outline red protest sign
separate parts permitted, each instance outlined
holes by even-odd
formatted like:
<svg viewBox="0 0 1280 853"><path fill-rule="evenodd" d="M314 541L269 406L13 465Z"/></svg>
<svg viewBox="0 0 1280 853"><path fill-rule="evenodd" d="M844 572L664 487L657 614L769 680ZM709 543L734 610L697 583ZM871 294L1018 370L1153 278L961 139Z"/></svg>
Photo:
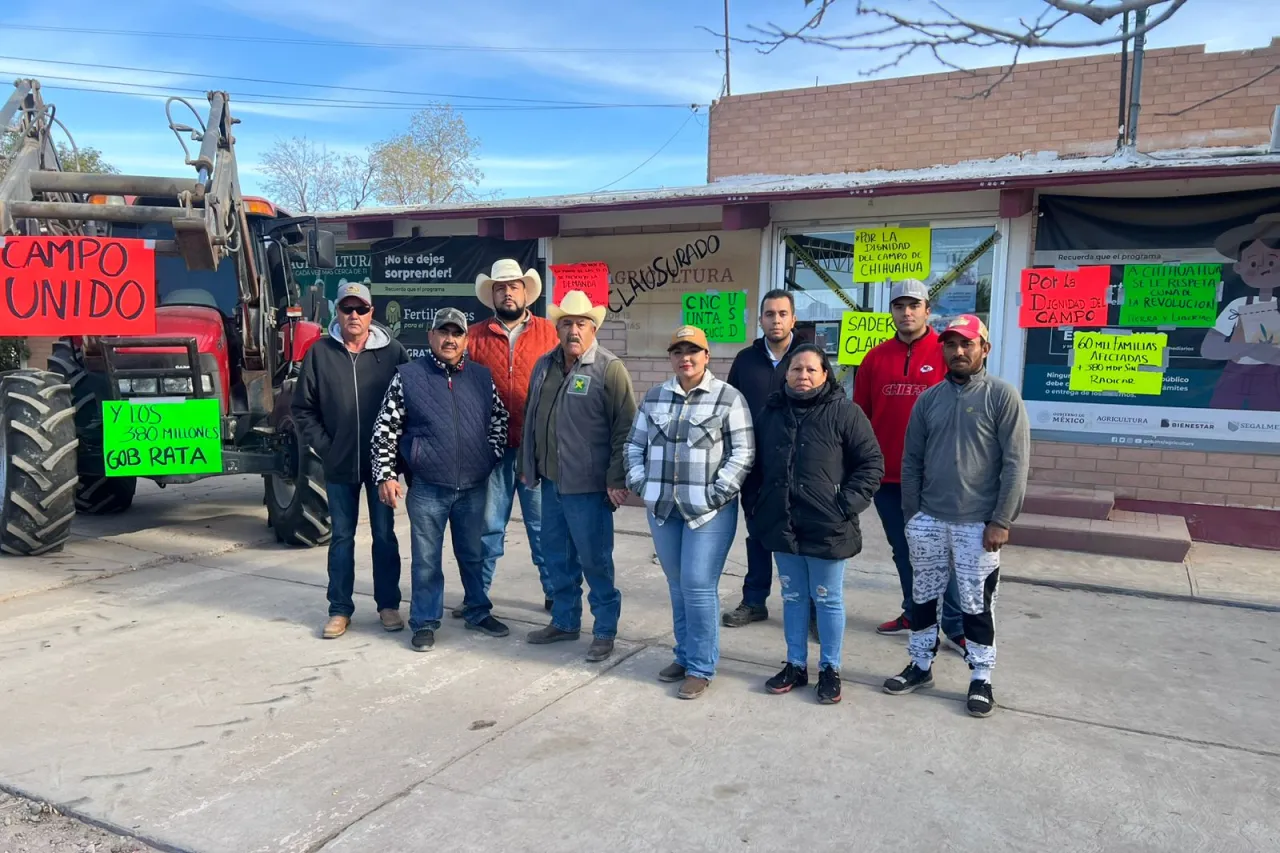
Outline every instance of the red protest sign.
<svg viewBox="0 0 1280 853"><path fill-rule="evenodd" d="M5 298L0 304L0 336L127 335L155 333L155 256L152 242L143 240L87 237L0 237L0 277L5 287Z"/></svg>
<svg viewBox="0 0 1280 853"><path fill-rule="evenodd" d="M556 291L556 301L559 302L567 292L576 290L584 292L594 306L608 305L609 277L607 264L600 262L585 262L572 264L553 264L549 267L555 277Z"/></svg>
<svg viewBox="0 0 1280 853"><path fill-rule="evenodd" d="M1022 271L1020 293L1019 326L1025 328L1089 327L1107 326L1107 299L1111 276L1111 266L1093 266L1070 270L1044 269L1027 269Z"/></svg>

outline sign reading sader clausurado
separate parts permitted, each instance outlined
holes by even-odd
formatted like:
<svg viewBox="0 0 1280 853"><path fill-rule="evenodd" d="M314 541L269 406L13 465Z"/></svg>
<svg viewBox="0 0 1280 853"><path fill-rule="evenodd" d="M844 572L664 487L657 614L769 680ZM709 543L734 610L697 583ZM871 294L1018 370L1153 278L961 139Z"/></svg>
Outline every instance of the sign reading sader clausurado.
<svg viewBox="0 0 1280 853"><path fill-rule="evenodd" d="M4 298L0 302L0 336L134 335L155 333L155 244L146 240L70 236L66 237L0 237L0 281L4 286Z"/></svg>
<svg viewBox="0 0 1280 853"><path fill-rule="evenodd" d="M104 401L103 406L103 432L105 472L107 476L153 476L222 473L220 405L218 399L192 399L167 402L146 402L137 398L123 401Z"/></svg>

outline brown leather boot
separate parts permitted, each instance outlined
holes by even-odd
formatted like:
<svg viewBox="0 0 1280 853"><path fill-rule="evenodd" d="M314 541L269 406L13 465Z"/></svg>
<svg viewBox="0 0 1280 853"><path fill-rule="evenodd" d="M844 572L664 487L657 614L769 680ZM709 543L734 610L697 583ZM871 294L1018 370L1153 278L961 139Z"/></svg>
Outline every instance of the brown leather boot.
<svg viewBox="0 0 1280 853"><path fill-rule="evenodd" d="M700 677L692 676L687 676L677 694L678 698L688 700L697 699L705 693L710 684L709 680Z"/></svg>
<svg viewBox="0 0 1280 853"><path fill-rule="evenodd" d="M390 632L396 632L404 629L404 622L398 609L388 609L379 610L379 619L385 631Z"/></svg>
<svg viewBox="0 0 1280 853"><path fill-rule="evenodd" d="M342 615L335 615L330 617L324 627L322 635L324 639L335 639L345 634L350 624L350 618Z"/></svg>

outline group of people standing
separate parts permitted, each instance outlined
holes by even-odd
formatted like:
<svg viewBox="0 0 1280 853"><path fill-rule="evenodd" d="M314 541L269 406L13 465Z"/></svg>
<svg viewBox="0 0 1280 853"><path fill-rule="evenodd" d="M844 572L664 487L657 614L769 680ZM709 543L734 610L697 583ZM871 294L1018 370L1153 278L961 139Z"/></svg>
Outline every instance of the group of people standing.
<svg viewBox="0 0 1280 853"><path fill-rule="evenodd" d="M794 299L787 291L769 291L760 304L761 338L738 354L724 382L710 371L710 346L702 329L683 325L670 339L671 378L649 390L637 408L625 364L595 341L608 309L572 290L541 319L527 309L542 292L538 272L504 259L477 280L476 295L495 315L473 326L454 308L436 312L429 335L430 354L414 360L372 320L372 297L364 285L347 284L337 296L338 319L305 359L293 409L304 440L324 461L333 525L329 554L329 618L322 635L333 639L347 632L353 612L354 538L360 491L366 492L373 536L374 595L383 628L401 631L398 548L391 513L404 499L412 535L411 648L430 650L443 618L442 534L449 524L464 600L453 612L470 629L501 638L510 628L493 616L489 591L517 494L550 623L528 634L530 644L576 641L581 635L583 580L594 621L587 660L603 661L612 654L622 606L613 563L613 513L632 493L643 499L656 553L668 582L675 639L673 662L657 674L687 700L704 695L716 674L720 629L767 620L775 561L781 590L786 661L765 688L776 695L808 685L808 635L819 641L818 702L839 702L844 623L844 564L862 550L859 514L875 503L903 588L902 614L878 627L881 633L909 633L910 665L884 683L885 692L898 695L932 685L931 665L940 641L965 654L972 673L967 710L984 717L995 708L989 680L996 660L992 608L998 586L999 551L1023 502L1029 458L1029 424L1015 388L985 372L990 336L977 316L958 316L940 336L930 327L928 289L918 281L899 282L890 294L897 336L871 351L857 373L851 402L821 347L796 342ZM746 521L748 566L739 607L721 614L719 582L742 510Z"/></svg>

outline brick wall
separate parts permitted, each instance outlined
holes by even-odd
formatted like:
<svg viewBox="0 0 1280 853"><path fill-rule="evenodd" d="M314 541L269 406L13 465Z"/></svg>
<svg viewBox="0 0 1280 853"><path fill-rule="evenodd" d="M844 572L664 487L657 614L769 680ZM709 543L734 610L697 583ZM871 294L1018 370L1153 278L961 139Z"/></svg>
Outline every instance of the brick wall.
<svg viewBox="0 0 1280 853"><path fill-rule="evenodd" d="M743 174L817 174L882 169L905 169L1027 152L1055 151L1062 155L1098 155L1114 151L1119 97L1119 54L1022 64L989 98L965 100L1004 71L1000 68L981 69L973 74L959 72L727 97L712 105L708 169L710 180ZM1207 54L1201 45L1150 51L1145 55L1138 148L1145 151L1204 146L1256 145L1268 142L1273 111L1280 102L1280 72L1178 118L1163 116L1245 83L1280 63L1280 38L1273 38L1269 47L1246 51Z"/></svg>
<svg viewBox="0 0 1280 853"><path fill-rule="evenodd" d="M28 367L43 370L47 370L47 360L51 352L55 338L26 338L26 345L29 352L26 363Z"/></svg>
<svg viewBox="0 0 1280 853"><path fill-rule="evenodd" d="M1126 448L1033 441L1032 481L1073 485L1093 485L1113 490L1117 498L1166 502L1280 509L1280 456Z"/></svg>

